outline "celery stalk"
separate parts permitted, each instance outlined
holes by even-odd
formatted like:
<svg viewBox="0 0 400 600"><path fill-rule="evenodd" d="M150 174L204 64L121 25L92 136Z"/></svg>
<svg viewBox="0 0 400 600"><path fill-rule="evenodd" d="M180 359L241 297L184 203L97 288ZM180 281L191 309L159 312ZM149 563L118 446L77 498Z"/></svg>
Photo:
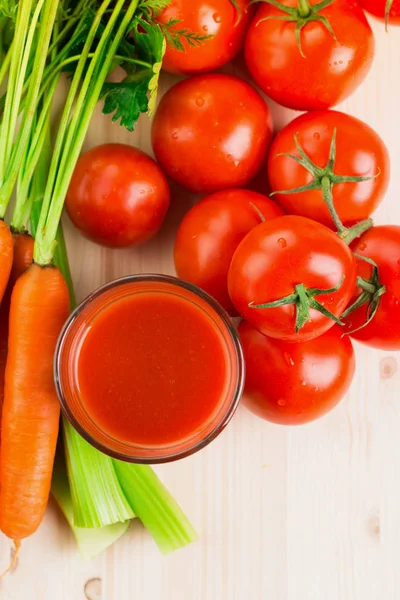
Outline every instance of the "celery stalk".
<svg viewBox="0 0 400 600"><path fill-rule="evenodd" d="M68 479L62 455L59 451L56 459L51 491L72 530L78 546L82 558L87 559L91 559L105 550L109 547L127 532L130 522L127 521L99 528L89 529L76 527L74 523L73 512L73 506Z"/></svg>
<svg viewBox="0 0 400 600"><path fill-rule="evenodd" d="M102 454L78 435L68 421L64 419L64 435L67 467L74 512L74 521L77 526L86 528L101 527L133 518L135 515L122 490L114 469L111 458Z"/></svg>
<svg viewBox="0 0 400 600"><path fill-rule="evenodd" d="M150 533L161 551L165 555L185 546L198 539L198 535L182 510L151 468L146 465L139 465L113 460L113 464L124 492L136 514Z"/></svg>

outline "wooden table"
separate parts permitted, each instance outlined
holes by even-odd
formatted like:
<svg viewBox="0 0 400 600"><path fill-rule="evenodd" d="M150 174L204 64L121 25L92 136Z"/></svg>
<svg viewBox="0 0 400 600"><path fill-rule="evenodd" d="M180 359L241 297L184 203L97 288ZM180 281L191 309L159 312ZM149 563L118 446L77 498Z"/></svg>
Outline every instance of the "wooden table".
<svg viewBox="0 0 400 600"><path fill-rule="evenodd" d="M261 421L241 407L227 430L210 446L191 458L156 469L190 516L200 535L199 543L163 559L149 535L136 523L116 545L93 561L85 563L79 558L74 539L53 501L38 533L23 543L17 570L0 584L0 600L202 600L397 600L400 596L400 383L399 354L373 351L357 345L358 372L351 392L338 408L322 420L304 427L287 429ZM387 35L382 24L373 21L378 50L372 72L357 93L339 108L369 122L382 136L391 152L393 171L388 197L376 215L376 222L400 222L400 174L397 167L400 162L400 29L392 28ZM67 226L71 263L79 299L104 282L121 275L145 272L173 273L172 248L175 228L192 200L178 191L165 228L155 240L139 250L108 251L85 241ZM148 118L142 118L134 136L97 114L87 139L86 148L107 141L126 142L150 151ZM277 130L293 117L294 113L270 103ZM7 565L10 554L10 541L0 538L0 566ZM167 76L162 78L162 90L169 86L174 79ZM240 71L240 61L228 70Z"/></svg>

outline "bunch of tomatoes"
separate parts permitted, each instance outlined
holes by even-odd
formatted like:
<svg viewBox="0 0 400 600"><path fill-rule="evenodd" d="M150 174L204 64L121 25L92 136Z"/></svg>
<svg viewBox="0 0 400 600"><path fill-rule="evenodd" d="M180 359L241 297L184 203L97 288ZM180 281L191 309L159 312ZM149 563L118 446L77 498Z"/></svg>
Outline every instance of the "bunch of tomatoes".
<svg viewBox="0 0 400 600"><path fill-rule="evenodd" d="M162 67L170 72L191 76L174 85L161 100L152 124L152 145L158 164L137 148L109 143L87 152L79 160L67 198L67 210L74 224L90 239L109 247L125 247L145 242L159 231L170 204L169 179L203 198L188 211L177 230L174 254L177 275L210 293L232 317L242 317L239 328L247 369L245 403L257 414L272 422L290 424L303 423L319 417L336 405L349 388L355 371L353 338L377 349L400 350L400 226L374 226L370 216L385 196L390 176L389 156L383 140L366 123L330 108L350 95L361 84L374 58L374 37L362 8L393 24L400 24L400 1L391 0L260 0L258 6L245 0L173 0L159 17L161 23L176 20L176 27L202 33L202 44L186 44L185 53L168 46ZM287 107L304 112L273 137L272 117L263 96L246 81L214 71L229 61L243 48L249 74L268 97ZM267 193L253 190L255 178Z"/></svg>

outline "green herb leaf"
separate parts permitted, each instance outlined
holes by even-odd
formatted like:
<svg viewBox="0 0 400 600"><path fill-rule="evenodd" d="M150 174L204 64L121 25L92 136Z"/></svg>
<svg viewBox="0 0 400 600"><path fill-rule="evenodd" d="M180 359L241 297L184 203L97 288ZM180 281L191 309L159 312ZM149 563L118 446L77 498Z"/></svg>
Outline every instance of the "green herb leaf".
<svg viewBox="0 0 400 600"><path fill-rule="evenodd" d="M17 0L0 0L0 15L1 17L5 17L15 22L16 18L18 8L18 4Z"/></svg>
<svg viewBox="0 0 400 600"><path fill-rule="evenodd" d="M148 104L148 108L150 116L155 112L158 89L159 75L161 70L163 57L166 49L166 41L160 26L154 23L151 25L145 21L138 19L134 31L135 47L140 60L148 62L152 65L152 69L150 78L148 82L149 97Z"/></svg>
<svg viewBox="0 0 400 600"><path fill-rule="evenodd" d="M138 7L138 14L146 17L149 21L161 14L161 12L171 4L171 0L141 0Z"/></svg>
<svg viewBox="0 0 400 600"><path fill-rule="evenodd" d="M198 32L195 32L185 28L179 29L177 26L183 21L171 18L166 24L161 23L159 24L169 46L180 51L185 51L184 41L188 46L197 47L214 36L211 35L203 35Z"/></svg>
<svg viewBox="0 0 400 600"><path fill-rule="evenodd" d="M110 114L114 113L112 117L113 122L120 121L120 125L124 127L130 131L134 131L134 126L141 113L147 112L148 108L148 99L147 95L149 82L149 78L145 78L138 82L130 82L127 77L123 82L117 83L110 83L106 82L103 87L102 97L105 99L103 110L103 114Z"/></svg>
<svg viewBox="0 0 400 600"><path fill-rule="evenodd" d="M120 121L120 125L132 131L141 113L149 112L151 117L155 109L158 89L158 81L166 46L166 42L162 30L158 24L150 24L141 18L135 18L132 24L131 31L133 39L133 43L125 41L120 50L126 58L126 63L121 56L122 65L128 75L121 83L108 82L104 84L102 96L105 100L103 111L104 115L114 113L112 118L113 122Z"/></svg>

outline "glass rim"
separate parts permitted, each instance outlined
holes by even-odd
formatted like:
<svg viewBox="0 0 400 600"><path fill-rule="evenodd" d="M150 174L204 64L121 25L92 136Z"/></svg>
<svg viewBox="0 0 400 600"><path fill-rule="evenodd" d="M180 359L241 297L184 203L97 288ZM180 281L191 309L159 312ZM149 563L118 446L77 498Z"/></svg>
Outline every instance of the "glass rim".
<svg viewBox="0 0 400 600"><path fill-rule="evenodd" d="M124 276L113 280L99 287L88 295L71 313L63 327L57 342L53 365L53 373L56 390L63 414L78 433L90 444L98 450L114 459L137 464L158 464L171 462L190 456L210 444L223 430L228 424L236 411L243 393L245 380L245 364L243 350L238 332L228 313L215 299L202 289L191 283L174 276L154 273L141 274ZM100 296L108 291L125 284L149 282L164 283L187 290L207 303L215 312L225 326L233 345L237 368L236 383L234 392L225 411L208 434L203 438L187 447L182 450L161 455L141 456L136 456L118 451L105 445L94 438L81 424L70 407L63 390L61 379L61 357L65 342L69 331L79 317L82 311ZM144 447L137 443L136 448Z"/></svg>

